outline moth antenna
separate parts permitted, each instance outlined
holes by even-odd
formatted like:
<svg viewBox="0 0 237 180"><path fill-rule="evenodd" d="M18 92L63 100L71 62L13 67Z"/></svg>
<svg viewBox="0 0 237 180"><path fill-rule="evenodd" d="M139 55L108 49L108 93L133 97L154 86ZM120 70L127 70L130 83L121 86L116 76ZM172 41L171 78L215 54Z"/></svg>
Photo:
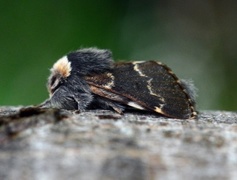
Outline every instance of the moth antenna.
<svg viewBox="0 0 237 180"><path fill-rule="evenodd" d="M104 49L90 48L86 48L84 49L80 49L76 51L71 52L67 55L68 61L72 63L72 72L76 72L77 74L84 75L90 75L95 74L102 73L112 68L113 63L111 51Z"/></svg>

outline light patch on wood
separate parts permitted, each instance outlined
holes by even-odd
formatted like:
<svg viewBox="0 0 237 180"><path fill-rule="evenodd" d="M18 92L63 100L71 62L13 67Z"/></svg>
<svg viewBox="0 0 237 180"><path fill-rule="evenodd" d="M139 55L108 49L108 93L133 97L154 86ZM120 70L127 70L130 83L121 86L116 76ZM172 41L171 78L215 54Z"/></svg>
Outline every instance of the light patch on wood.
<svg viewBox="0 0 237 180"><path fill-rule="evenodd" d="M126 104L137 109L145 110L144 109L144 108L138 104L132 101L131 101Z"/></svg>
<svg viewBox="0 0 237 180"><path fill-rule="evenodd" d="M60 59L54 64L52 70L51 68L51 72L59 73L62 77L66 77L70 76L71 68L71 62L69 62L67 56L65 56Z"/></svg>

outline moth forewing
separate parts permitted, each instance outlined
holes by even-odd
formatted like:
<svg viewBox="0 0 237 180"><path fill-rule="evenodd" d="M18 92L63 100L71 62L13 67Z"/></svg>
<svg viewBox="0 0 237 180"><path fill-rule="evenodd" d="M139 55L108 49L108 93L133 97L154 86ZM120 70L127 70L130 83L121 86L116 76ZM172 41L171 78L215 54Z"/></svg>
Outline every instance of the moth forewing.
<svg viewBox="0 0 237 180"><path fill-rule="evenodd" d="M91 77L86 78L87 82L97 88L102 89L107 92L110 92L110 96L105 97L119 103L130 106L136 109L148 110L156 112L164 115L169 117L186 119L193 118L196 116L195 108L193 102L189 96L185 88L177 77L167 66L159 62L151 61L135 61L137 62L120 63L116 63L113 69L109 72ZM92 89L92 92L100 96L105 96L94 92ZM112 95L116 95L117 98L113 98Z"/></svg>

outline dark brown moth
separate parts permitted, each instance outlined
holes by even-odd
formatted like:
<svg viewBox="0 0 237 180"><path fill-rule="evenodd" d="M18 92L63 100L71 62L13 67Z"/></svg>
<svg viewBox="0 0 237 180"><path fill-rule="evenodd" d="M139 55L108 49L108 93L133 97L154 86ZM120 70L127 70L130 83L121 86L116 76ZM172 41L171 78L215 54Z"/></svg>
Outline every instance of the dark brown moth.
<svg viewBox="0 0 237 180"><path fill-rule="evenodd" d="M195 95L194 86L190 82L178 79L176 75L165 65L159 62L153 61L144 61L122 62L117 63L113 62L111 52L107 50L102 50L94 48L90 48L86 49L82 49L72 52L58 60L53 66L51 70L51 74L48 80L48 89L51 97L40 106L45 107L50 107L67 109L72 110L78 110L82 111L88 109L95 109L99 108L106 109L112 109L119 113L123 113L125 110L136 109L158 113L168 117L183 119L195 118L197 115L195 108Z"/></svg>

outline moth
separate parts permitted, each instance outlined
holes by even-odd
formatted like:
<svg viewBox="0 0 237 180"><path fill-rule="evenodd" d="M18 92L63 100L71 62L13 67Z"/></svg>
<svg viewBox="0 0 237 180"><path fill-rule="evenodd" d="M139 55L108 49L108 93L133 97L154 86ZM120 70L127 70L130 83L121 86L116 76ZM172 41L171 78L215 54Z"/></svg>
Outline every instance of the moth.
<svg viewBox="0 0 237 180"><path fill-rule="evenodd" d="M133 109L155 112L164 116L181 119L189 119L194 118L198 115L195 109L195 92L193 84L187 81L181 80L174 74L170 68L160 62L152 61L113 62L111 51L103 49L91 48L86 48L71 52L61 58L55 63L51 69L51 74L48 79L47 87L49 92L49 99L42 103L40 107L47 108L60 108L70 110L76 110L83 111L89 109L109 109L121 114L126 110Z"/></svg>

